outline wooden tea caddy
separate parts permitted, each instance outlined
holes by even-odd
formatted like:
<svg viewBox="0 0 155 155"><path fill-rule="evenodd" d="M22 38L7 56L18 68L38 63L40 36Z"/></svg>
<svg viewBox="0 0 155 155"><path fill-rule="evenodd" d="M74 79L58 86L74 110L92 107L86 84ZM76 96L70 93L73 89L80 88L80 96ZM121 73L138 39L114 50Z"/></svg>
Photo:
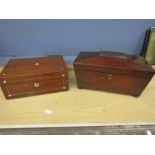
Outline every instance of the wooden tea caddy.
<svg viewBox="0 0 155 155"><path fill-rule="evenodd" d="M101 52L81 52L74 62L74 68L77 82L78 88L85 88L90 89L107 91L119 93L128 94L135 96L139 96L145 88L153 76L155 72L152 67L148 64L146 60L142 57L141 56L127 55L123 53L115 52L103 51L99 51Z"/></svg>

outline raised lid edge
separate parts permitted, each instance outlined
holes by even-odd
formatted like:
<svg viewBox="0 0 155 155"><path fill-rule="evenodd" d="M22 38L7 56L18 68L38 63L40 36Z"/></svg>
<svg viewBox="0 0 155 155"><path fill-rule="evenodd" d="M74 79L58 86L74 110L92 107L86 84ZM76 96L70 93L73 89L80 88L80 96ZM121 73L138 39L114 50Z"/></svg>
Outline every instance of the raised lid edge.
<svg viewBox="0 0 155 155"><path fill-rule="evenodd" d="M90 51L92 52L88 51L81 51L76 58L73 63L76 63L77 62L81 60L82 62L82 60L80 58L82 54L93 54L91 55L95 54L99 53L98 54L106 52L105 53L111 52L109 53L115 53L116 55L129 56L125 53L121 52L107 51ZM80 59L80 60L79 60L79 59Z"/></svg>
<svg viewBox="0 0 155 155"><path fill-rule="evenodd" d="M147 70L133 69L135 70L128 68L118 67L104 66L98 65L96 65L92 67L98 67L99 67L103 69L103 71L103 73L105 68L111 70L109 69L118 70L116 69L124 71L122 70L124 70L126 74L127 71L140 72L146 72L155 74L155 71L152 67L151 65L150 68L151 66L151 70ZM79 66L80 70L87 70L83 68L86 66L87 66L91 67L93 65L86 64L74 63L74 65L73 63L74 67ZM94 71L96 70L88 69ZM102 71L102 70L100 71L101 73Z"/></svg>
<svg viewBox="0 0 155 155"><path fill-rule="evenodd" d="M85 64L84 64L79 63L85 59L82 60L81 58L79 61L79 59L82 53L83 54L94 53L94 54L97 53L99 54L103 52L108 52L115 53L128 56L130 58L133 56L139 57L137 56L139 55L128 55L122 52L118 52L108 51L103 51L91 52L83 51L79 53L79 54L75 60L73 64L76 65L87 65ZM155 73L155 71L152 67L152 66L147 63L147 60L146 63L148 65L150 69L144 68L146 69L133 69L136 71L143 71L146 72L144 71ZM103 64L103 67L115 69L119 68L117 69L132 70L130 68L118 67L104 66ZM101 65L96 65L96 64L93 66L99 66ZM91 64L86 64L89 65L91 66Z"/></svg>

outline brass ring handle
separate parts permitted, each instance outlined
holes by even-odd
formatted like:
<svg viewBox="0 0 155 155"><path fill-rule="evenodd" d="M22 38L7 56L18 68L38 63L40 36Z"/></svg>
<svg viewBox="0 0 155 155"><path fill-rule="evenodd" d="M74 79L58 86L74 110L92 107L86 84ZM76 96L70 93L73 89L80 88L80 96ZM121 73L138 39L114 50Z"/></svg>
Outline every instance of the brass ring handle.
<svg viewBox="0 0 155 155"><path fill-rule="evenodd" d="M39 87L39 83L34 83L34 87Z"/></svg>
<svg viewBox="0 0 155 155"><path fill-rule="evenodd" d="M109 80L112 80L113 77L112 74L107 74L106 78Z"/></svg>

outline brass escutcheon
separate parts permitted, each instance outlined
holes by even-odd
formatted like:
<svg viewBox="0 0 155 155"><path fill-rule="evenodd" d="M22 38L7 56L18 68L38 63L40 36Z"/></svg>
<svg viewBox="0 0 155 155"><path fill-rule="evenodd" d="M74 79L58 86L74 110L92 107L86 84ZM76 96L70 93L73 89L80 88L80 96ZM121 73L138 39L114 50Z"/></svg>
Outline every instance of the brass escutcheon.
<svg viewBox="0 0 155 155"><path fill-rule="evenodd" d="M113 76L112 78L112 74L107 74L106 78L109 80L112 80Z"/></svg>

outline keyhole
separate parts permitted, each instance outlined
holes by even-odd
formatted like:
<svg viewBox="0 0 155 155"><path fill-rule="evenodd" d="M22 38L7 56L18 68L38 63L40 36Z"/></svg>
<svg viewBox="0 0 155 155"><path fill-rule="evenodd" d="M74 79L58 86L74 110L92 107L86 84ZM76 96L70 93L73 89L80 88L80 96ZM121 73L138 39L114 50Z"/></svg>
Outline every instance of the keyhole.
<svg viewBox="0 0 155 155"><path fill-rule="evenodd" d="M112 80L112 75L110 74L108 74L107 77L108 80Z"/></svg>
<svg viewBox="0 0 155 155"><path fill-rule="evenodd" d="M39 83L34 83L34 87L39 87Z"/></svg>

